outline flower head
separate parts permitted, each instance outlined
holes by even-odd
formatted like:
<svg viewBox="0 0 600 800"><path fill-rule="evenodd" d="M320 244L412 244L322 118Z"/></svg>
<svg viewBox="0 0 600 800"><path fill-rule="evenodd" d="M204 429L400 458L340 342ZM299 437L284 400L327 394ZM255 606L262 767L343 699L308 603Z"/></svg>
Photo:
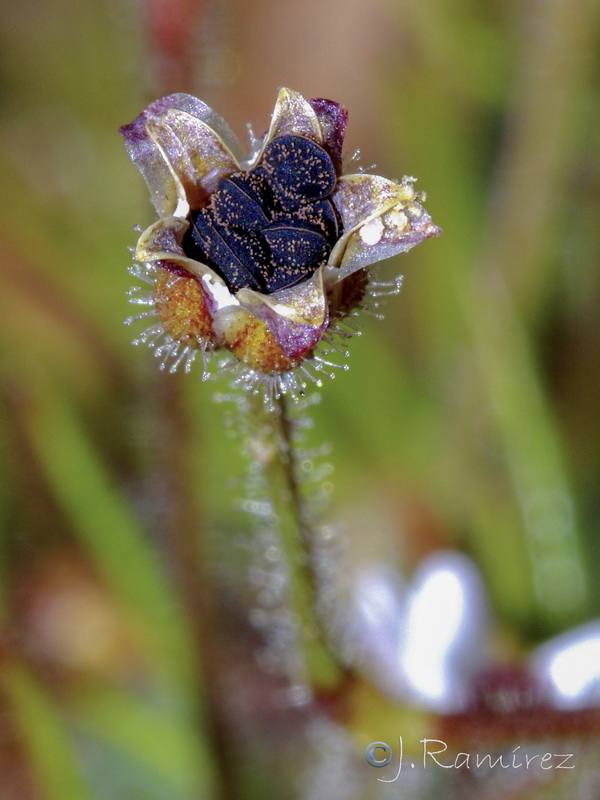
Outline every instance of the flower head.
<svg viewBox="0 0 600 800"><path fill-rule="evenodd" d="M214 350L229 354L228 363L242 363L241 380L256 389L264 384L277 392L300 387L324 367L333 335L348 336L347 318L363 306L370 290L369 266L441 233L422 206L423 197L414 191L412 177L398 183L366 173L344 174L341 154L348 112L338 103L323 99L308 100L284 87L279 93L269 129L262 139L253 140L250 156L244 160L237 139L222 118L200 100L185 94L174 94L154 102L121 131L128 152L146 180L159 220L142 233L136 246L134 274L151 285L150 291L131 290L131 302L152 305L152 309L127 321L154 315L159 319L135 341L154 345L163 365L174 371L182 362L188 370L197 354L202 353L206 372L206 355Z"/></svg>

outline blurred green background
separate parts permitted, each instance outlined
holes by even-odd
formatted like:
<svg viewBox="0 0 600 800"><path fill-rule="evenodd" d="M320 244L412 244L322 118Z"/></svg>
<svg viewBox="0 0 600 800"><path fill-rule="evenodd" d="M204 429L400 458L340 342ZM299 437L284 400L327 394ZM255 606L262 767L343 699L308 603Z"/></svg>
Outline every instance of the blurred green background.
<svg viewBox="0 0 600 800"><path fill-rule="evenodd" d="M227 385L160 373L150 350L130 347L125 293L135 224L148 225L154 217L143 182L124 152L117 130L157 96L175 90L195 93L219 111L243 140L247 121L258 134L265 131L279 85L338 100L349 108L348 154L360 147L362 164L392 178L413 174L428 195L427 208L445 234L378 268L383 280L405 273L403 292L387 301L384 322L365 315L362 336L351 341L350 371L323 385L313 439L331 442L335 479L329 518L341 522L354 564L389 560L407 577L427 554L451 547L472 555L484 578L493 611L489 636L501 662L518 659L549 636L599 615L600 439L600 296L599 5L591 0L420 0L304 0L156 0L41 3L7 0L0 11L2 238L0 306L0 557L2 629L0 644L0 798L36 800L293 797L269 779L278 731L285 739L299 719L260 712L270 683L251 667L254 640L247 630L238 582L245 562L231 479L244 473L238 445L225 436L221 409L211 397ZM395 735L408 711L386 703L366 681L339 692L349 730ZM333 798L324 788L313 797Z"/></svg>

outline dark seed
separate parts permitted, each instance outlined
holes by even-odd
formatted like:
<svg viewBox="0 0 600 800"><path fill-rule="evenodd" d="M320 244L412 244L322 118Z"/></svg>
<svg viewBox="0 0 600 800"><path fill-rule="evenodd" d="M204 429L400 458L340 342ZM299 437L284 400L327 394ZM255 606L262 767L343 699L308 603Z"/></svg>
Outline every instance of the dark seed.
<svg viewBox="0 0 600 800"><path fill-rule="evenodd" d="M268 244L270 251L270 274L265 276L266 290L270 292L296 284L315 271L314 265L324 263L330 251L330 247L324 237L315 232L285 227L272 227L264 232L264 237Z"/></svg>
<svg viewBox="0 0 600 800"><path fill-rule="evenodd" d="M200 212L184 236L182 246L187 256L214 268L219 275L224 278L230 288L235 291L243 287L261 290L261 284L255 277L247 265L229 245L218 232L208 216Z"/></svg>
<svg viewBox="0 0 600 800"><path fill-rule="evenodd" d="M327 262L330 251L342 232L341 221L333 203L328 197L335 187L336 175L332 160L324 149L305 137L286 135L274 139L266 148L262 165L249 172L236 173L223 180L207 206L190 214L190 226L183 239L182 246L187 256L211 267L225 280L232 291L247 287L268 294L294 285L310 277L318 267Z"/></svg>
<svg viewBox="0 0 600 800"><path fill-rule="evenodd" d="M323 199L332 192L336 181L336 174L330 157L322 147L308 139L299 136L286 135L275 138L266 148L263 160L264 167L278 193L287 196L298 198L299 202Z"/></svg>
<svg viewBox="0 0 600 800"><path fill-rule="evenodd" d="M268 226L269 221L262 208L256 201L253 196L246 191L247 187L242 184L226 179L221 182L219 189L219 202L215 206L212 213L217 224L223 227L233 227L250 231L259 231Z"/></svg>

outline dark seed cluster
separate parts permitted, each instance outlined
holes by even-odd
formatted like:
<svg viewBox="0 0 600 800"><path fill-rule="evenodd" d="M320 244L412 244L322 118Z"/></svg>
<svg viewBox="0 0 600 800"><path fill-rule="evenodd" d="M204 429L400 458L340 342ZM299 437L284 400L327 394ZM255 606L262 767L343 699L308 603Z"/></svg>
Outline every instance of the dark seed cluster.
<svg viewBox="0 0 600 800"><path fill-rule="evenodd" d="M260 166L251 171L235 173L222 181L207 206L190 214L191 224L184 237L183 246L187 256L206 264L222 276L232 290L248 287L267 294L292 286L310 277L320 265L325 264L333 246L342 233L341 221L330 196L335 187L337 177L331 158L321 146L302 136L284 135L274 139L266 148Z"/></svg>

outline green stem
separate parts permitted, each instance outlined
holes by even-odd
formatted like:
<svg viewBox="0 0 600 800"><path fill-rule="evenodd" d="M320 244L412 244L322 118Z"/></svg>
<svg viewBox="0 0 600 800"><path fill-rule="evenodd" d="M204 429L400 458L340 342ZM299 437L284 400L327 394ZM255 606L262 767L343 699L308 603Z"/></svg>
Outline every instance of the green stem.
<svg viewBox="0 0 600 800"><path fill-rule="evenodd" d="M253 419L254 438L250 445L250 454L260 462L271 510L271 517L277 536L282 559L287 573L287 600L297 628L297 648L301 656L308 684L313 688L331 688L340 682L341 668L325 642L322 629L315 611L318 590L311 565L315 538L306 500L299 481L294 440L294 422L290 415L288 401L281 395L272 405L259 396L250 396L249 411Z"/></svg>

